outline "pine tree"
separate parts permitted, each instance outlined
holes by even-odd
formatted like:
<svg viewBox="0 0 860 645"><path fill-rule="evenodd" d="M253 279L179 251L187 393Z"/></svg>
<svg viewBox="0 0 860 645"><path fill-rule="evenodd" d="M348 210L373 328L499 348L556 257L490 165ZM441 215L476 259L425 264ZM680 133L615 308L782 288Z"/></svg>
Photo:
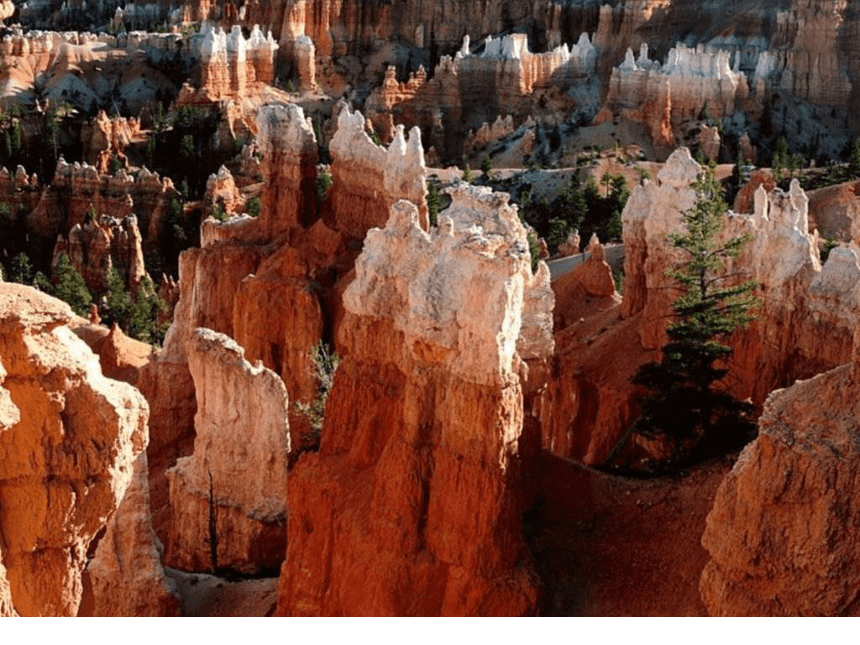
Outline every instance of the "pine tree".
<svg viewBox="0 0 860 645"><path fill-rule="evenodd" d="M81 275L73 266L67 254L62 254L54 268L54 282L53 295L69 304L74 312L80 316L86 317L92 304L92 298Z"/></svg>
<svg viewBox="0 0 860 645"><path fill-rule="evenodd" d="M121 327L125 325L130 311L132 307L132 299L126 291L125 285L125 281L115 267L111 267L108 272L107 277L107 282L106 311L102 312L102 317L106 324L118 323Z"/></svg>
<svg viewBox="0 0 860 645"><path fill-rule="evenodd" d="M642 403L642 414L634 429L644 436L668 438L672 442L674 457L680 457L683 446L693 447L703 439L720 440L713 435L737 424L749 410L749 406L736 400L723 390L714 385L728 373L726 365L734 350L720 341L755 318L748 311L757 303L750 293L758 286L753 280L732 284L729 276L725 275L725 260L737 257L749 239L749 235L723 240L720 236L727 207L712 169L704 169L694 185L698 199L696 205L682 216L686 231L668 236L673 244L689 256L682 266L668 270L667 274L678 282L683 293L672 305L677 320L667 328L668 341L662 350L662 362L642 365L632 382L650 389L651 393Z"/></svg>

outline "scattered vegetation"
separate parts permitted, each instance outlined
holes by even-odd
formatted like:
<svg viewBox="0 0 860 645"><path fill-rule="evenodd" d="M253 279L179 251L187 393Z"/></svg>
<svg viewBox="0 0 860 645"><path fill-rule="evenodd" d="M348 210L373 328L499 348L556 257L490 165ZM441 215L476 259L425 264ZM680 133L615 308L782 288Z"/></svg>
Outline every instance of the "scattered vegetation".
<svg viewBox="0 0 860 645"><path fill-rule="evenodd" d="M546 197L535 199L533 187L527 183L520 191L519 206L521 215L546 241L550 253L555 253L558 247L572 231L578 230L583 240L588 240L593 232L603 241L621 241L621 215L630 193L624 176L605 173L601 179L603 195L594 178L590 177L583 186L578 175L574 176L557 198L551 201Z"/></svg>
<svg viewBox="0 0 860 645"><path fill-rule="evenodd" d="M316 184L316 191L318 202L323 202L327 200L329 191L333 184L333 179L330 171L326 168L322 168L317 175Z"/></svg>
<svg viewBox="0 0 860 645"><path fill-rule="evenodd" d="M259 197L254 197L249 200L246 206L246 210L248 215L252 217L259 217L261 205L261 201Z"/></svg>
<svg viewBox="0 0 860 645"><path fill-rule="evenodd" d="M335 374L340 363L340 358L336 352L332 351L324 341L320 340L310 351L310 353L317 382L317 396L309 403L295 402L295 408L308 419L311 427L311 433L307 440L308 444L314 448L318 448L322 428L324 423L325 409L328 397L332 388Z"/></svg>

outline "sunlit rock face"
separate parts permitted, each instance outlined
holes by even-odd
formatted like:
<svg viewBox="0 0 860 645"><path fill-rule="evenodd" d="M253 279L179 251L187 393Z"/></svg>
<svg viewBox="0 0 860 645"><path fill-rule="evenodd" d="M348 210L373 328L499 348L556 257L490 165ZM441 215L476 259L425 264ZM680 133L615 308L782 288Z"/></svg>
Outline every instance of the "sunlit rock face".
<svg viewBox="0 0 860 645"><path fill-rule="evenodd" d="M3 562L14 609L23 616L75 616L82 594L81 573L87 564L87 547L118 507L132 479L134 459L146 447L148 407L142 395L131 386L103 377L97 356L66 325L73 319L69 306L32 288L4 283L0 288L0 481L0 528L4 537Z"/></svg>
<svg viewBox="0 0 860 645"><path fill-rule="evenodd" d="M339 328L339 344L346 356L337 373L327 408L320 453L303 456L289 477L288 551L281 575L279 613L286 615L516 615L534 613L539 590L523 548L519 515L522 494L520 453L523 427L523 353L532 360L552 354L551 303L546 266L532 274L525 232L506 196L462 185L452 192L453 205L441 214L439 227L428 233L421 227L418 207L402 200L393 206L386 228L370 230L356 265L356 277L344 294L345 317Z"/></svg>

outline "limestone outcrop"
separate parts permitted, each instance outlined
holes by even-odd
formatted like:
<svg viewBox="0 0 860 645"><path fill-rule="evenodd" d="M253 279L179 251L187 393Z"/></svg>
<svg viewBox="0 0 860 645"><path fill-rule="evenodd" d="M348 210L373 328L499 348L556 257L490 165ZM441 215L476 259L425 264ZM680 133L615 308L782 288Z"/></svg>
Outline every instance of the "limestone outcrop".
<svg viewBox="0 0 860 645"><path fill-rule="evenodd" d="M73 319L70 307L33 289L10 283L0 286L0 354L2 381L0 388L0 532L4 536L3 561L14 607L21 615L76 615L81 597L81 578L90 544L116 510L132 480L134 459L146 447L148 406L142 395L131 386L102 377L98 359L66 325Z"/></svg>
<svg viewBox="0 0 860 645"><path fill-rule="evenodd" d="M164 179L144 168L134 178L121 169L113 175L99 173L96 168L87 164L68 164L62 159L58 162L53 182L46 186L39 186L34 175L26 185L18 185L18 178L26 175L21 168L15 175L16 186L11 196L24 205L33 199L29 196L37 189L41 194L23 217L27 233L34 241L33 248L49 254L62 234L68 241L71 230L80 225L81 245L88 236L84 230L92 225L87 223L89 213L95 211L97 216L104 214L125 222L129 216L136 215L141 246L144 251L156 248L167 228L166 220L171 200L180 196L170 179ZM117 263L121 266L128 266L135 261L132 256L137 252L129 248L129 259ZM33 262L48 264L52 257L48 255ZM0 170L0 187L4 175ZM118 235L132 235L127 231Z"/></svg>
<svg viewBox="0 0 860 645"><path fill-rule="evenodd" d="M104 110L100 110L91 124L87 123L82 127L81 136L84 159L91 165L97 168L100 173L104 174L108 172L112 156L124 163L126 159L124 151L132 141L140 132L141 125L139 119L133 117L129 118L118 117L109 118Z"/></svg>
<svg viewBox="0 0 860 645"><path fill-rule="evenodd" d="M192 65L198 57L195 46L199 39L184 39L181 34L166 34L135 32L112 35L101 33L24 30L17 26L0 41L0 55L7 64L0 73L0 97L26 103L47 98L54 107L68 102L80 110L90 112L93 107L114 100L135 115L146 105L154 101L159 92L174 93L176 88L173 81L158 68L161 62L180 59ZM34 88L40 86L39 98ZM123 83L116 83L117 78L123 78Z"/></svg>
<svg viewBox="0 0 860 645"><path fill-rule="evenodd" d="M320 453L304 455L289 476L288 556L282 569L278 612L284 615L517 615L534 613L539 591L521 539L521 440L523 418L521 338L532 358L550 355L553 343L548 321L553 299L529 297L534 289L548 292L548 270L531 273L525 231L505 196L461 185L452 192L453 205L441 214L439 227L428 233L421 227L418 207L404 200L395 204L385 229L371 229L356 265L356 277L344 294L345 317L339 328L338 345L345 355L337 373L327 408ZM541 305L543 317L534 309L526 324L526 301Z"/></svg>
<svg viewBox="0 0 860 645"><path fill-rule="evenodd" d="M188 364L188 346L197 327L205 327L232 337L244 350L247 361L259 361L282 377L291 403L311 404L318 390L310 351L323 337L326 324L336 328L342 313L341 297L359 250L347 246L343 229L361 240L372 222L356 221L351 211L341 214L329 205L323 208L324 219L318 219L315 187L317 146L314 134L300 107L292 105L266 107L260 111L258 144L263 152L263 171L266 178L259 217L237 216L223 223L206 219L201 230L202 248L185 251L179 261L180 295L163 350L144 372L140 386L157 412L151 425L152 443L161 450L150 450L156 532L168 543L167 520L169 507L166 484L161 475L176 459L191 454L196 406L195 387ZM333 170L339 164L360 163L376 176L391 176L385 192L374 198L384 203L397 197L419 197L414 185L424 186L422 158L395 146L395 151L365 159L334 156ZM303 448L310 429L307 418L294 408L290 410L289 426L292 444L297 452ZM344 178L339 189L346 196L367 189L369 176L334 174ZM398 175L370 163L386 164L389 157L398 161ZM347 197L342 203L356 205Z"/></svg>
<svg viewBox="0 0 860 645"><path fill-rule="evenodd" d="M746 448L719 488L702 541L712 558L703 571L700 586L701 597L710 615L735 616L828 616L860 614L857 599L860 565L856 556L858 535L858 433L858 402L855 364L848 364L771 394L759 422L759 437Z"/></svg>
<svg viewBox="0 0 860 645"><path fill-rule="evenodd" d="M249 38L245 39L240 25L234 25L228 35L222 29L209 26L202 32L202 41L200 45L201 75L201 90L208 100L213 102L230 97L242 97L253 89L255 84L270 84L274 78L274 59L278 44L274 41L270 31L266 37L256 24Z"/></svg>
<svg viewBox="0 0 860 645"><path fill-rule="evenodd" d="M164 560L175 568L191 571L225 568L254 574L280 564L285 548L285 497L288 455L290 448L288 425L288 400L285 386L277 374L259 365L253 366L245 360L243 349L225 335L201 327L193 331L186 345L188 360L197 398L194 451L190 457L183 457L166 473L170 484L171 522Z"/></svg>
<svg viewBox="0 0 860 645"><path fill-rule="evenodd" d="M605 121L616 115L649 125L652 141L659 147L673 147L683 120L697 119L704 110L709 117L718 119L733 114L737 108L744 106L750 92L746 75L730 65L730 51L710 51L701 45L693 50L679 43L669 51L665 65L650 60L648 46L643 42L638 58L634 58L632 50L628 49L624 62L612 70L608 92L603 110L596 121ZM712 153L713 142L707 141L703 144L705 154ZM736 53L734 61L739 61L740 54Z"/></svg>

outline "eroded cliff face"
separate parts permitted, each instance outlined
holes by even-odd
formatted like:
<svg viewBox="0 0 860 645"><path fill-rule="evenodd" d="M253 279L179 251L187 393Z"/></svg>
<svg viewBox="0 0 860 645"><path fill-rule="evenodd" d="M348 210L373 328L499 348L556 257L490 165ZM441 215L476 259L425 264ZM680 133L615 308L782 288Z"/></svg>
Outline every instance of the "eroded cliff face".
<svg viewBox="0 0 860 645"><path fill-rule="evenodd" d="M191 571L223 568L256 574L281 562L285 546L285 532L287 457L290 450L287 391L281 379L272 371L244 360L244 350L228 337L204 328L196 328L190 336L186 348L197 399L197 410L194 421L196 435L193 455L179 459L167 473L170 486L171 519L165 561L175 568Z"/></svg>
<svg viewBox="0 0 860 645"><path fill-rule="evenodd" d="M398 196L423 200L424 170L422 156L404 145L371 157L345 156L333 145L335 183L320 220L315 190L317 145L313 131L300 108L293 105L265 107L258 116L259 145L264 154L263 171L267 179L261 198L261 217L238 216L221 223L209 218L202 224L202 248L185 251L180 257L180 297L164 348L144 374L140 386L156 411L151 427L153 446L164 447L160 458L150 451L151 462L157 462L152 477L156 529L165 542L175 538L187 545L200 538L195 529L182 537L172 538L166 524L171 512L163 472L178 458L192 454L196 410L200 421L200 385L196 384L189 366L196 328L204 327L234 338L250 363L259 361L282 378L291 403L310 404L317 395L317 381L311 357L312 348L322 339L327 325L336 330L342 315L341 295L359 251L346 245L347 234L362 239L374 220L364 217L361 210L339 210L330 204L364 204L351 196L367 194L368 177L359 173L341 173L335 169L353 162L386 179L382 189L370 198L389 205ZM309 420L294 407L289 410L290 443L299 452L311 438ZM235 553L236 565L247 568L251 557L246 548L243 564ZM211 565L195 556L194 566L208 569ZM393 158L397 163L391 171L384 166ZM253 517L259 515L252 505L247 512ZM373 147L366 133L361 143ZM376 201L366 210L376 214ZM200 507L188 512L199 518ZM181 495L174 498L176 505L183 504ZM284 556L281 540L278 561Z"/></svg>
<svg viewBox="0 0 860 645"><path fill-rule="evenodd" d="M79 247L83 257L87 257L88 239L94 236L103 242L105 237L113 237L109 231L91 231L91 235L86 234L89 212L94 211L98 217L105 214L123 221L134 213L137 219L135 227L139 232L135 234L127 230L117 232L116 244L129 235L139 237L138 245L145 250L156 248L167 227L165 220L172 199L180 197L169 178L164 179L144 168L134 178L121 169L112 175L107 173L102 174L94 167L87 164L69 164L62 160L58 162L53 182L46 186L40 185L34 175L28 182L22 167L15 174L14 187L10 186L9 197L17 208L17 219L34 241L33 248L47 254L53 249L59 235ZM113 261L121 266L134 265L136 251L130 247L125 251L116 250ZM104 242L98 250L93 248L93 253L104 258L106 250ZM81 265L85 275L97 268ZM47 264L51 256L37 258ZM71 232L77 226L74 240L70 240ZM0 185L4 175L0 170ZM38 199L34 199L33 192L38 193ZM120 256L130 256L120 261Z"/></svg>
<svg viewBox="0 0 860 645"><path fill-rule="evenodd" d="M389 67L382 86L375 90L367 102L368 115L385 141L394 135L394 124L410 127L418 126L425 132L428 143L444 158L458 157L465 151L464 142L469 129L480 129L483 123L492 122L503 114L512 116L518 126L530 116L539 114L547 121L559 121L558 114L580 109L594 115L599 99L596 85L589 86L598 53L584 32L574 45L563 44L545 53L531 53L525 33L485 40L481 55L472 54L468 34L463 40L461 48L454 57L442 56L429 81L423 66L405 82L397 83L395 67ZM589 98L576 100L564 92L574 86L578 87L578 96Z"/></svg>
<svg viewBox="0 0 860 645"><path fill-rule="evenodd" d="M524 329L524 304L533 288L548 290L548 271L531 274L525 232L506 196L462 185L452 193L453 205L440 215L440 226L427 234L421 226L417 206L402 200L394 205L386 228L370 230L356 265L356 277L344 294L345 317L339 328L339 348L346 355L337 372L327 408L320 452L303 456L289 477L288 556L282 568L279 613L286 615L519 615L534 613L539 589L523 546L520 525L521 476L520 447L523 419L520 337L539 338L531 347L534 357L552 353L552 338L544 316L539 330ZM552 299L542 301L542 308L551 311Z"/></svg>
<svg viewBox="0 0 860 645"><path fill-rule="evenodd" d="M700 579L700 595L711 616L855 616L860 614L857 598L860 570L856 555L858 516L858 428L857 365L848 364L771 394L760 419L758 438L746 448L721 485L701 541L712 557Z"/></svg>
<svg viewBox="0 0 860 645"><path fill-rule="evenodd" d="M131 481L134 458L146 447L148 404L135 388L103 377L98 359L66 325L73 319L68 306L33 289L13 284L0 285L0 393L0 508L0 531L4 537L3 560L15 610L22 615L76 615L81 597L81 574L86 564L89 544L116 510Z"/></svg>

